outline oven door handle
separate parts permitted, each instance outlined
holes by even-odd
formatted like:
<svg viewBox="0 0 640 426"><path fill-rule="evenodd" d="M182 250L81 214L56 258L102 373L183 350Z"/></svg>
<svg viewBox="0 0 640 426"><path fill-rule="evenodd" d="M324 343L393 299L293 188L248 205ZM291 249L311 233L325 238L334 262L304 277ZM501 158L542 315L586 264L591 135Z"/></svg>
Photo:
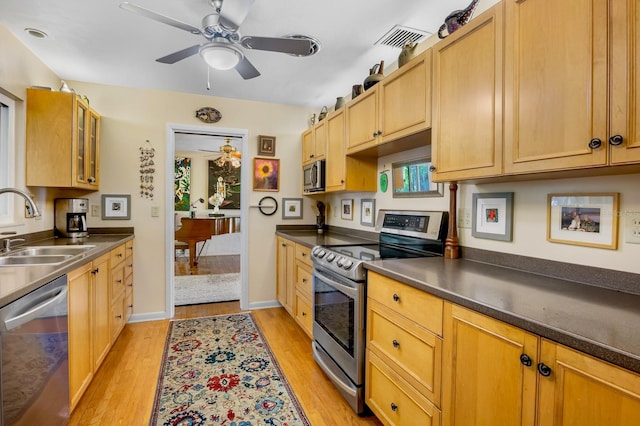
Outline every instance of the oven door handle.
<svg viewBox="0 0 640 426"><path fill-rule="evenodd" d="M350 387L339 377L333 372L330 366L325 363L321 356L316 348L315 344L312 344L312 352L316 355L314 358L321 366L324 373L325 373L331 378L333 383L340 388L350 396L355 397L356 395L356 390Z"/></svg>
<svg viewBox="0 0 640 426"><path fill-rule="evenodd" d="M356 298L358 295L358 290L355 288L347 286L338 282L324 274L321 273L316 270L315 269L314 274L318 276L323 280L327 282L330 286L334 287L343 293L351 297L352 298Z"/></svg>

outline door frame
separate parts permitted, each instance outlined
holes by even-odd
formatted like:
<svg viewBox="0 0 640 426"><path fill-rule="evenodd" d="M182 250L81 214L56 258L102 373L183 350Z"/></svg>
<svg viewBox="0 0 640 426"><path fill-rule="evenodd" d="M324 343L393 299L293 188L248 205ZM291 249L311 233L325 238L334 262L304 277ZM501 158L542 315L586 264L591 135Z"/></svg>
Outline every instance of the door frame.
<svg viewBox="0 0 640 426"><path fill-rule="evenodd" d="M166 272L165 310L171 319L175 316L174 295L174 279L175 267L173 259L175 251L174 246L174 194L175 140L175 133L180 132L186 132L207 135L226 135L242 138L241 151L246 154L249 152L248 141L248 129L211 127L173 123L168 123L166 127L166 134L165 195L166 199L165 206L165 258ZM248 308L248 270L248 256L243 254L247 252L249 231L249 192L246 186L251 180L251 169L249 165L243 164L241 172L241 184L240 204L241 244L240 275L241 285L240 308L244 310ZM243 155L242 162L247 161L248 155Z"/></svg>

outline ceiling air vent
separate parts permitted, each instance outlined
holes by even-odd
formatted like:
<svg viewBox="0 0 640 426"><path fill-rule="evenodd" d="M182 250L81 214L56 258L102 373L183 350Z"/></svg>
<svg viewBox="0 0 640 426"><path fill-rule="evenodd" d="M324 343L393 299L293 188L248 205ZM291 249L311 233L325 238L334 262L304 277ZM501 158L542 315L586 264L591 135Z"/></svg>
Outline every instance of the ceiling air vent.
<svg viewBox="0 0 640 426"><path fill-rule="evenodd" d="M406 43L411 42L419 43L432 34L426 31L403 26L396 25L378 40L374 45L382 45L400 48L402 48Z"/></svg>

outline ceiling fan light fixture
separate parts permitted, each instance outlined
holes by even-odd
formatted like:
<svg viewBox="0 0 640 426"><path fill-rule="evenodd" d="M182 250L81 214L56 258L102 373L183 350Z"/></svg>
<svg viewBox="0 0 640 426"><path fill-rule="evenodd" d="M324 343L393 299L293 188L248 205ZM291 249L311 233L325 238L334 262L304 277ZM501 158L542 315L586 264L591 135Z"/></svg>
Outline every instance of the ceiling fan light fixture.
<svg viewBox="0 0 640 426"><path fill-rule="evenodd" d="M214 41L204 44L200 49L199 54L210 67L219 70L228 70L234 68L242 59L243 55L239 50L227 42Z"/></svg>

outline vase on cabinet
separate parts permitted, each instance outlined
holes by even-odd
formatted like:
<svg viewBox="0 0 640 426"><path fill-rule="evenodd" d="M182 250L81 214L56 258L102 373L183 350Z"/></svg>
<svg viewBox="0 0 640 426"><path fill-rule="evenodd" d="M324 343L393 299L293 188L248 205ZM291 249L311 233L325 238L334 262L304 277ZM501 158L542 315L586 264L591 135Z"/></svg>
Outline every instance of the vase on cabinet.
<svg viewBox="0 0 640 426"><path fill-rule="evenodd" d="M370 74L364 81L363 85L365 90L367 90L372 87L383 79L384 77L383 71L384 67L384 61L381 61L380 64L375 64L370 70Z"/></svg>

